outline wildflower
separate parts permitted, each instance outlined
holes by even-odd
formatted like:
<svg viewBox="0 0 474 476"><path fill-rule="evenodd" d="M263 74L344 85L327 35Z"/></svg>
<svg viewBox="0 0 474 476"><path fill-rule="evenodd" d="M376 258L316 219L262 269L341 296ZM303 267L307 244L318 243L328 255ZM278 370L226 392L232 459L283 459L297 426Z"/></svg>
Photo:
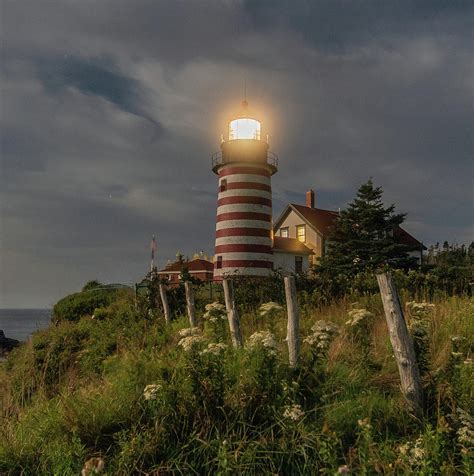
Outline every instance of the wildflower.
<svg viewBox="0 0 474 476"><path fill-rule="evenodd" d="M414 442L407 442L403 444L398 447L398 451L403 460L406 460L410 466L418 466L422 464L425 457L424 441L422 437L420 437Z"/></svg>
<svg viewBox="0 0 474 476"><path fill-rule="evenodd" d="M406 303L406 307L414 314L426 314L430 312L435 308L435 304L424 302L426 301L420 302L411 301Z"/></svg>
<svg viewBox="0 0 474 476"><path fill-rule="evenodd" d="M179 336L182 337L186 337L198 335L200 334L200 329L197 327L193 327L191 328L185 328L180 330L179 332Z"/></svg>
<svg viewBox="0 0 474 476"><path fill-rule="evenodd" d="M365 418L363 419L359 419L358 422L359 427L360 427L363 429L371 429L372 427L369 422L370 421L369 418Z"/></svg>
<svg viewBox="0 0 474 476"><path fill-rule="evenodd" d="M269 316L271 317L280 312L283 311L283 307L277 303L275 302L270 301L270 302L265 303L260 306L259 311L260 316L264 317Z"/></svg>
<svg viewBox="0 0 474 476"><path fill-rule="evenodd" d="M337 474L349 474L350 471L348 466L347 465L343 465L338 468Z"/></svg>
<svg viewBox="0 0 474 476"><path fill-rule="evenodd" d="M365 309L352 309L348 314L350 318L345 324L352 327L356 327L360 325L365 323L374 317L374 314L369 311Z"/></svg>
<svg viewBox="0 0 474 476"><path fill-rule="evenodd" d="M338 332L338 327L332 323L321 320L318 320L312 328L313 334L310 335L302 341L316 348L318 352L322 354L326 353L330 346L331 342Z"/></svg>
<svg viewBox="0 0 474 476"><path fill-rule="evenodd" d="M259 331L261 332L256 332L250 336L247 344L248 348L252 349L260 347L265 349L268 353L272 355L276 355L276 351L277 343L272 333L268 331Z"/></svg>
<svg viewBox="0 0 474 476"><path fill-rule="evenodd" d="M216 322L220 319L226 319L226 309L224 305L218 302L213 302L205 306L206 311L203 316L203 318L212 322Z"/></svg>
<svg viewBox="0 0 474 476"><path fill-rule="evenodd" d="M304 416L304 411L302 410L300 405L296 404L293 405L284 407L285 409L283 415L284 418L287 418L293 421L297 421L298 420Z"/></svg>
<svg viewBox="0 0 474 476"><path fill-rule="evenodd" d="M181 339L178 343L178 345L182 347L185 352L189 352L190 351L197 345L203 342L204 340L205 339L201 336L197 335L190 335L192 336L185 337Z"/></svg>
<svg viewBox="0 0 474 476"><path fill-rule="evenodd" d="M201 355L210 354L215 355L219 355L226 350L228 346L226 344L220 343L211 343L209 344L208 344L207 348L200 352L199 354Z"/></svg>
<svg viewBox="0 0 474 476"><path fill-rule="evenodd" d="M469 413L461 408L457 408L457 412L460 426L457 432L457 436L458 442L461 446L468 448L474 448L474 417Z"/></svg>
<svg viewBox="0 0 474 476"><path fill-rule="evenodd" d="M99 457L93 457L86 461L83 468L81 472L81 476L90 476L94 475L99 474L104 470L105 464L103 459Z"/></svg>
<svg viewBox="0 0 474 476"><path fill-rule="evenodd" d="M148 401L151 400L155 400L157 397L162 387L160 384L150 384L145 387L143 394L144 398L144 399Z"/></svg>

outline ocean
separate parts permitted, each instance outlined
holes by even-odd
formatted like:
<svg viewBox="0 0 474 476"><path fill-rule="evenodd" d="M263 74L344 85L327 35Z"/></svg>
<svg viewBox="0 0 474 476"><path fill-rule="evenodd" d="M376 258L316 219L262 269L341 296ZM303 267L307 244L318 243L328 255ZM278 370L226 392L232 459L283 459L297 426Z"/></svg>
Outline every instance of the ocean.
<svg viewBox="0 0 474 476"><path fill-rule="evenodd" d="M26 341L34 331L45 328L49 325L52 309L0 309L0 329L4 331L6 337L16 339L20 341Z"/></svg>

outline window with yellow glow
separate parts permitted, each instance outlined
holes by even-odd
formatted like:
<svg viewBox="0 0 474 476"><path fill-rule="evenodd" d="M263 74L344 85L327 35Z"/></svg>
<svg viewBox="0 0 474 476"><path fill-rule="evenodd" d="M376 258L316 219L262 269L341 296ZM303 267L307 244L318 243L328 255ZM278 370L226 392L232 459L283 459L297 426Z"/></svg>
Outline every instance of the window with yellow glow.
<svg viewBox="0 0 474 476"><path fill-rule="evenodd" d="M229 124L229 140L244 139L253 139L260 140L261 123L255 119L243 118L232 120Z"/></svg>
<svg viewBox="0 0 474 476"><path fill-rule="evenodd" d="M281 228L280 231L280 236L283 237L288 238L289 236L289 228L287 227L283 228Z"/></svg>
<svg viewBox="0 0 474 476"><path fill-rule="evenodd" d="M299 241L304 243L306 240L306 226L304 225L297 225L296 228L296 232L297 238Z"/></svg>

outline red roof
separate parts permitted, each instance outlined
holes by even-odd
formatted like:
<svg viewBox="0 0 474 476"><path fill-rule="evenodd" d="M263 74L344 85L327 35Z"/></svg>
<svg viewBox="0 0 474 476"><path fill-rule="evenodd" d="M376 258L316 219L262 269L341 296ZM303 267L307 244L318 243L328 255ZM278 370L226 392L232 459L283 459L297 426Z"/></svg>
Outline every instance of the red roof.
<svg viewBox="0 0 474 476"><path fill-rule="evenodd" d="M185 267L189 272L206 271L213 272L214 264L210 261L198 258L199 259L195 259L188 261L184 261L182 262L178 261L171 264L165 268L159 271L159 273L164 273L174 271L182 271Z"/></svg>
<svg viewBox="0 0 474 476"><path fill-rule="evenodd" d="M278 228L281 222L286 215L287 209L292 209L303 217L310 225L321 233L326 237L330 232L330 230L338 216L338 212L316 208L312 208L296 204L289 204L275 224L274 230ZM419 241L403 229L400 226L394 229L394 237L398 243L413 247L425 249L427 248Z"/></svg>
<svg viewBox="0 0 474 476"><path fill-rule="evenodd" d="M295 204L290 204L291 208L292 207L306 219L310 224L324 235L328 234L336 219L339 213L333 211L315 208L312 208Z"/></svg>
<svg viewBox="0 0 474 476"><path fill-rule="evenodd" d="M314 254L312 250L305 245L305 244L294 238L290 238L284 237L274 236L273 241L273 251L281 251L296 254Z"/></svg>

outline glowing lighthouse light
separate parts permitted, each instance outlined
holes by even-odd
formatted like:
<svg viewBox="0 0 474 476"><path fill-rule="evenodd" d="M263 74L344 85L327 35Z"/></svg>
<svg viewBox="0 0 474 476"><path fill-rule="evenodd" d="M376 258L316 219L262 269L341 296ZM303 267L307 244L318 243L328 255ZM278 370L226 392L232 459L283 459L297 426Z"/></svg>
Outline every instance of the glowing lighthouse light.
<svg viewBox="0 0 474 476"><path fill-rule="evenodd" d="M244 139L249 139L260 140L261 123L257 120L248 118L238 118L230 121L229 126L229 140Z"/></svg>

